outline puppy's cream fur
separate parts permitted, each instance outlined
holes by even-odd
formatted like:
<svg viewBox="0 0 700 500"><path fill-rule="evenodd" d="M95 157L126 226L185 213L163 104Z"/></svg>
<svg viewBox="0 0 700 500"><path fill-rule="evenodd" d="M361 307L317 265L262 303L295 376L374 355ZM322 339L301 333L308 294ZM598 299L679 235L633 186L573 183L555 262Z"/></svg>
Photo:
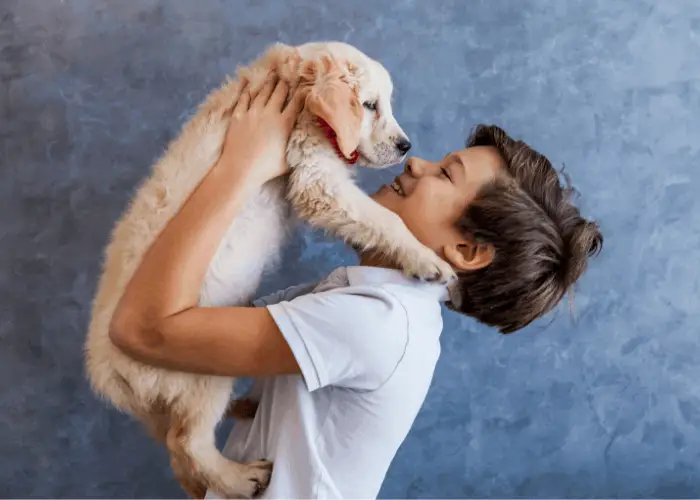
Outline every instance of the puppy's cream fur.
<svg viewBox="0 0 700 500"><path fill-rule="evenodd" d="M231 79L208 97L157 163L113 231L111 242L106 250L103 272L94 303L86 346L87 371L94 390L121 410L139 418L156 438L167 443L175 475L190 495L201 495L205 486L226 497L251 497L269 482L270 463L241 464L225 459L215 447L214 430L229 403L233 382L230 378L186 374L145 365L126 356L110 343L108 328L117 303L148 247L219 157L231 112L243 84ZM264 271L276 262L290 222L287 199L301 218L340 237L359 248L372 249L391 256L406 273L426 278L450 279L451 267L413 237L399 218L370 199L354 184L351 170L331 146L307 103L290 138L287 157L291 172L288 178L271 181L247 204L228 229L210 265L200 295L201 306L247 305L256 291ZM379 168L402 160L394 142L405 135L391 114L391 82L386 69L359 51L342 43L313 43L294 48L277 44L250 67L239 70L239 76L258 89L272 69L291 84L299 83L311 93L324 91L323 84L347 85L351 90L354 126L351 134L363 166ZM361 107L367 101L378 103L377 112Z"/></svg>

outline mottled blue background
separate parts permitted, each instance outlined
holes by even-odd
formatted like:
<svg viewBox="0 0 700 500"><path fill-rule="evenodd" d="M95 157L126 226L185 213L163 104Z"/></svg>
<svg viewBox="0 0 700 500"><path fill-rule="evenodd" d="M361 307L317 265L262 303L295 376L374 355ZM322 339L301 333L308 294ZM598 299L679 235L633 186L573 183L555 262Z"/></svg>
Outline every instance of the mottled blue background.
<svg viewBox="0 0 700 500"><path fill-rule="evenodd" d="M568 306L513 337L502 337L468 319L446 312L442 355L426 405L391 468L381 495L385 497L696 497L700 496L700 345L698 341L700 257L700 2L693 0L290 1L142 0L0 0L0 475L0 496L113 497L181 497L162 450L143 435L137 425L94 399L84 379L81 350L102 250L110 229L136 185L194 107L237 63L252 60L268 43L336 39L353 43L384 63L395 77L395 113L413 140L415 154L434 159L461 145L468 130L478 122L496 123L540 149L572 175L585 214L600 220L606 239L604 252L581 282L571 317ZM307 232L295 239L281 272L265 286L270 289L314 278L353 258L341 245ZM370 189L393 176L397 170L362 175L363 185Z"/></svg>

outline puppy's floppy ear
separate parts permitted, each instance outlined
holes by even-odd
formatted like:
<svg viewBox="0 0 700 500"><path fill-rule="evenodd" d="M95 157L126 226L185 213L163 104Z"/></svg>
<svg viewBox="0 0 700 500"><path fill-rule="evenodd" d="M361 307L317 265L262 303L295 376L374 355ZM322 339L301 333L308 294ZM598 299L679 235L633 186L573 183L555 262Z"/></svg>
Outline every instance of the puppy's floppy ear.
<svg viewBox="0 0 700 500"><path fill-rule="evenodd" d="M311 86L305 102L307 110L327 123L335 132L340 152L349 159L358 147L363 116L363 111L356 88L351 87L348 73L329 57L325 57L320 61L309 62L302 70L302 83Z"/></svg>

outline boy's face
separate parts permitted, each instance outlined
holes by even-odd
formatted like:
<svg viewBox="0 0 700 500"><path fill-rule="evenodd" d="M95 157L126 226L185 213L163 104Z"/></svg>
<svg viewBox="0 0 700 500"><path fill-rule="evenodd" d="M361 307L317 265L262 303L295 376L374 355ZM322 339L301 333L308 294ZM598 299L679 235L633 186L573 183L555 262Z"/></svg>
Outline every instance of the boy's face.
<svg viewBox="0 0 700 500"><path fill-rule="evenodd" d="M378 192L372 196L379 204L397 214L417 239L453 264L458 269L462 268L458 256L450 248L468 256L475 251L474 243L465 241L465 236L458 230L457 223L470 203L478 194L482 188L495 180L497 176L505 174L505 162L494 147L487 146L478 146L465 149L449 154L437 162L432 162L414 157L407 159L404 173L397 177L391 185L382 186Z"/></svg>

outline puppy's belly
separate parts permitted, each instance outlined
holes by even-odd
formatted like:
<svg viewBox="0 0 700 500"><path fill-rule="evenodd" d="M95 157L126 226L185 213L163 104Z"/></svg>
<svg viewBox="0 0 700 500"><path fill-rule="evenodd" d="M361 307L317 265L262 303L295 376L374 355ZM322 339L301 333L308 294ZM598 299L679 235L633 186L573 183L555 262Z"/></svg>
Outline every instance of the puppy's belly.
<svg viewBox="0 0 700 500"><path fill-rule="evenodd" d="M199 301L201 306L222 306L247 305L253 297L259 286L263 273L278 257L287 232L288 216L287 202L283 198L283 184L281 180L265 185L261 192L250 200L233 222L222 240L208 269L202 288Z"/></svg>

